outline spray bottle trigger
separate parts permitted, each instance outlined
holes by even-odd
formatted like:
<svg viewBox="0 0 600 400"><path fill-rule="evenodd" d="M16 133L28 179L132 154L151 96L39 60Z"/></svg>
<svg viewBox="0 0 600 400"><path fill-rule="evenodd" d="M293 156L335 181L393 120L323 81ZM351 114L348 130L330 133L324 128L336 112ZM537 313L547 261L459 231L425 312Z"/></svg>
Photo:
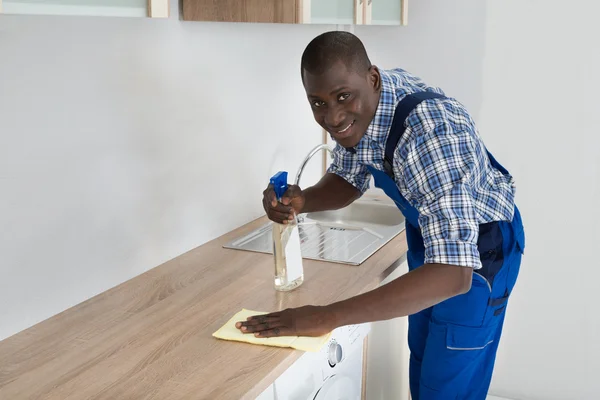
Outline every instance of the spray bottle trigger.
<svg viewBox="0 0 600 400"><path fill-rule="evenodd" d="M281 197L284 195L288 188L287 178L288 174L286 171L279 171L270 179L270 183L272 184L278 201L281 201Z"/></svg>

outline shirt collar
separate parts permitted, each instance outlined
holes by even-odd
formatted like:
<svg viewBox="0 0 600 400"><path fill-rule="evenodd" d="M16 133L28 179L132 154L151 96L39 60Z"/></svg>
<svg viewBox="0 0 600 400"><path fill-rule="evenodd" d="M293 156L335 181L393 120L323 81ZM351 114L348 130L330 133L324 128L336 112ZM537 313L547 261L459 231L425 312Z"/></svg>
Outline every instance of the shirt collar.
<svg viewBox="0 0 600 400"><path fill-rule="evenodd" d="M380 97L375 115L364 135L378 142L385 142L387 135L387 131L391 124L390 116L393 116L394 111L395 97L394 85L390 76L386 71L380 69L381 83L381 88Z"/></svg>

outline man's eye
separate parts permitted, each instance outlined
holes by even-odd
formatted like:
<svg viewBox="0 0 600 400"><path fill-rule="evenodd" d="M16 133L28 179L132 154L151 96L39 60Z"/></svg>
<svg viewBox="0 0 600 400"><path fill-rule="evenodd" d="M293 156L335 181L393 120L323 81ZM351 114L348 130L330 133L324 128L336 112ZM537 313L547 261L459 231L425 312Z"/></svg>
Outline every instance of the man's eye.
<svg viewBox="0 0 600 400"><path fill-rule="evenodd" d="M322 106L323 104L324 106L324 102L322 101L313 101L313 106L318 107Z"/></svg>
<svg viewBox="0 0 600 400"><path fill-rule="evenodd" d="M343 94L341 94L338 98L339 101L343 101L347 99L350 95L351 94L345 93Z"/></svg>

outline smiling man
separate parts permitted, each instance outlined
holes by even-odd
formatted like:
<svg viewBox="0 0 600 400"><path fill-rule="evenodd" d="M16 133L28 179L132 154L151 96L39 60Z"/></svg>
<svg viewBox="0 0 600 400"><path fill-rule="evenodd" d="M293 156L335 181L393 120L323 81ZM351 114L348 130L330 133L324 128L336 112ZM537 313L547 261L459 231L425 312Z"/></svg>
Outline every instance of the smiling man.
<svg viewBox="0 0 600 400"><path fill-rule="evenodd" d="M303 190L293 185L278 204L271 186L264 191L263 205L270 219L283 224L292 219L292 214L342 208L359 198L368 188L371 179L392 198L406 219L409 272L387 284L365 294L326 306L307 306L273 313L238 322L237 327L243 332L261 337L297 335L302 336L319 336L341 326L409 316L410 384L413 399L486 399L509 297L517 279L524 245L524 233L519 212L514 202L514 183L510 174L487 151L471 117L462 104L402 69L384 70L372 65L360 40L350 33L336 31L322 34L311 41L302 56L301 76L315 119L337 143L332 164L327 173L316 185Z"/></svg>

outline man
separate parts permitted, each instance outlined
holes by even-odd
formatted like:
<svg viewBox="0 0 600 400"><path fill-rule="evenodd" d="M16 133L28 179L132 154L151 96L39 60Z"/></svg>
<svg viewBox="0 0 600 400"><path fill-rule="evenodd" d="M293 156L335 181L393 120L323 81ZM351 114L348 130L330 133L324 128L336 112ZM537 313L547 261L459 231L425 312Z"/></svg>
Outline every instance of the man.
<svg viewBox="0 0 600 400"><path fill-rule="evenodd" d="M524 235L520 215L514 203L514 186L512 177L487 151L469 114L460 103L401 69L386 71L372 65L360 40L350 33L336 31L323 34L312 40L303 53L301 64L302 80L316 120L337 142L333 162L326 175L315 185L304 190L292 185L281 202L277 203L271 186L265 190L263 204L270 219L283 224L292 219L292 214L340 208L352 203L368 189L370 178L392 198L406 218L409 272L390 283L365 294L323 307L307 306L274 313L237 323L240 331L262 337L295 335L312 336L322 335L340 326L409 316L410 384L413 399L484 399L488 390L509 296L517 279L524 243Z"/></svg>

